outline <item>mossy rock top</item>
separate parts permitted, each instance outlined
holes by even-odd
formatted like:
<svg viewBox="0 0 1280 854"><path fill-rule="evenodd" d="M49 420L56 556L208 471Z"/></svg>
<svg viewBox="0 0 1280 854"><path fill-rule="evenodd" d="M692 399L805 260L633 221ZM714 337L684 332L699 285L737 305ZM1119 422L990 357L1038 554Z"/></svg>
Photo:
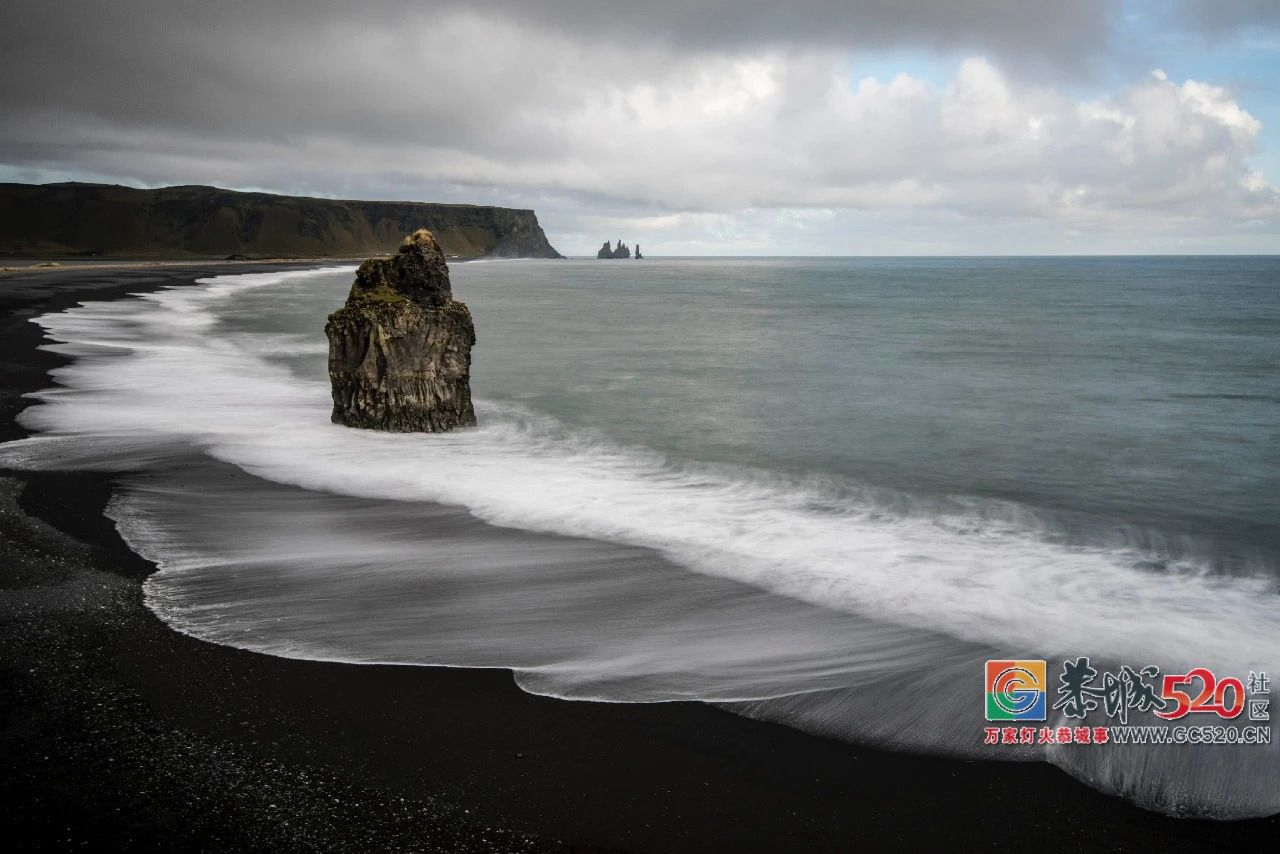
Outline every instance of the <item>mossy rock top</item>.
<svg viewBox="0 0 1280 854"><path fill-rule="evenodd" d="M444 306L452 300L451 286L445 257L435 236L428 229L418 229L403 240L396 254L388 258L369 259L359 266L348 300L348 304L394 304L398 297L428 308Z"/></svg>

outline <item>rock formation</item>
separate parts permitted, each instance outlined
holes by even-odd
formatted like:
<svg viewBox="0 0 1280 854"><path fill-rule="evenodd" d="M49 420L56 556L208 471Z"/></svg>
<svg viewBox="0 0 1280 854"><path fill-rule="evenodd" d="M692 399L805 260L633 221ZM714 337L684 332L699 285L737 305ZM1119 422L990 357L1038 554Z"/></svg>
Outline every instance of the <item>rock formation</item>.
<svg viewBox="0 0 1280 854"><path fill-rule="evenodd" d="M640 260L644 257L641 253L641 249L638 243L635 248L635 252L634 257L636 260Z"/></svg>
<svg viewBox="0 0 1280 854"><path fill-rule="evenodd" d="M360 266L344 307L330 314L325 329L329 342L329 370L333 401L332 421L349 426L400 432L439 432L476 424L469 386L470 352L476 338L468 307L453 300L447 266L441 248L430 231L420 229L404 239L396 255L367 260Z"/></svg>
<svg viewBox="0 0 1280 854"><path fill-rule="evenodd" d="M602 247L597 254L597 259L616 259L631 258L631 251L619 238L616 248L611 248L609 242L605 241Z"/></svg>

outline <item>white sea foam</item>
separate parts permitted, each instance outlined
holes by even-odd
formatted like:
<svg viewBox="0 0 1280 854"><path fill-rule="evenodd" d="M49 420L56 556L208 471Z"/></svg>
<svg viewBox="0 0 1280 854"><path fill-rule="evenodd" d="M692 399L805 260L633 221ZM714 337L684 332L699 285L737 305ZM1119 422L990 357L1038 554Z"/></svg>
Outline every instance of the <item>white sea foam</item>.
<svg viewBox="0 0 1280 854"><path fill-rule="evenodd" d="M691 570L731 578L820 605L942 631L964 639L1018 649L1031 645L1050 653L1110 655L1138 661L1157 658L1170 666L1198 663L1240 670L1280 664L1280 598L1271 579L1220 576L1188 560L1156 572L1142 568L1145 556L1138 551L1064 546L1029 528L970 515L922 517L898 513L829 488L757 471L676 465L646 450L616 446L514 407L481 402L481 429L446 435L401 435L349 430L329 423L329 395L324 383L303 380L262 356L291 344L267 335L208 336L220 305L238 292L328 271L220 277L199 288L167 290L131 301L88 305L38 320L59 343L53 349L83 358L54 372L62 388L38 395L45 405L29 409L22 421L43 435L4 447L1 458L10 465L70 462L87 447L98 461L113 441L132 447L162 438L186 441L257 476L310 489L368 497L459 504L494 525L582 536L653 548Z"/></svg>

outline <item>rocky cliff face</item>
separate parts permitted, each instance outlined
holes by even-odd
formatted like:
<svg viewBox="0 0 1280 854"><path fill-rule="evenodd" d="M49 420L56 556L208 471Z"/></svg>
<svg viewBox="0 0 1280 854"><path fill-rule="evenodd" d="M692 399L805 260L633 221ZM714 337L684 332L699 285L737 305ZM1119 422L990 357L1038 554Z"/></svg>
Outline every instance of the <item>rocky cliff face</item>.
<svg viewBox="0 0 1280 854"><path fill-rule="evenodd" d="M331 314L325 329L329 342L329 371L333 401L332 421L350 426L399 432L440 432L476 424L469 386L470 352L476 338L468 307L453 299L444 255L434 235L424 228L405 238L394 257L367 260L358 270L345 306Z"/></svg>
<svg viewBox="0 0 1280 854"><path fill-rule="evenodd" d="M311 257L366 257L393 251L403 235L421 227L429 228L447 256L459 258L496 257L557 258L533 211L484 206L397 202L348 201L237 192L208 187L174 187L151 190L92 184L0 184L0 254L33 257L225 258L233 255L254 258Z"/></svg>

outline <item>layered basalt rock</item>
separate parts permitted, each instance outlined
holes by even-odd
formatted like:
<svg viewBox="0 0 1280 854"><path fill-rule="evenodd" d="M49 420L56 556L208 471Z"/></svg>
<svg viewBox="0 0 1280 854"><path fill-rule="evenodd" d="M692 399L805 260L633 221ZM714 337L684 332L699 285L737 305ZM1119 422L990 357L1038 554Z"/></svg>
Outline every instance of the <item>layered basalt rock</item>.
<svg viewBox="0 0 1280 854"><path fill-rule="evenodd" d="M329 342L329 371L333 400L332 421L349 426L399 432L441 432L476 424L469 386L470 350L476 340L470 312L464 304L453 299L447 266L439 244L429 230L421 229L406 237L395 256L365 261L358 270L345 306L329 316L325 329Z"/></svg>

